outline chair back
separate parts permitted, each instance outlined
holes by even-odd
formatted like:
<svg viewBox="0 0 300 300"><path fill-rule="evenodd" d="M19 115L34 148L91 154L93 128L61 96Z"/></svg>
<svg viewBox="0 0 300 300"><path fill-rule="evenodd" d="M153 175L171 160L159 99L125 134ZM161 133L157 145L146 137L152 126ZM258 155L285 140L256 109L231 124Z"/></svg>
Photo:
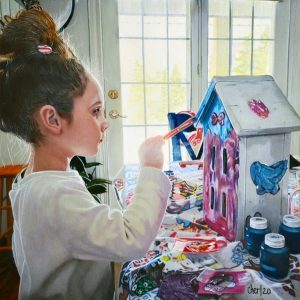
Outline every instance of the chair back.
<svg viewBox="0 0 300 300"><path fill-rule="evenodd" d="M27 165L11 165L0 167L0 279L0 299L13 300L18 300L19 280L19 276L14 260L12 250L13 217L11 202L9 196L9 192L11 189L13 181L16 176Z"/></svg>
<svg viewBox="0 0 300 300"><path fill-rule="evenodd" d="M9 196L9 192L11 189L13 181L16 176L22 169L26 167L26 165L9 165L0 167L0 247L11 247L11 240L13 229L13 217L11 204Z"/></svg>

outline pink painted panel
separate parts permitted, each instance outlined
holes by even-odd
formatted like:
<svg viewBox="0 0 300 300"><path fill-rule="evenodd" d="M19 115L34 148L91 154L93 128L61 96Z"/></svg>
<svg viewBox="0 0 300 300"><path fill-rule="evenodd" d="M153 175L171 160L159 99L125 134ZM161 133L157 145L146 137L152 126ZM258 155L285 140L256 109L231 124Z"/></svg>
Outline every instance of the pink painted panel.
<svg viewBox="0 0 300 300"><path fill-rule="evenodd" d="M239 172L238 156L239 150L238 137L233 129L230 131L226 139L222 140L208 129L205 137L204 178L204 216L206 221L210 227L226 237L229 240L235 240L236 235L237 217L237 188ZM227 152L227 171L225 175L223 171L223 149L225 148ZM225 193L226 197L226 216L222 216L222 193ZM214 188L214 203L213 208L211 208L211 187ZM213 169L212 167L212 157L213 147L215 147L215 164Z"/></svg>

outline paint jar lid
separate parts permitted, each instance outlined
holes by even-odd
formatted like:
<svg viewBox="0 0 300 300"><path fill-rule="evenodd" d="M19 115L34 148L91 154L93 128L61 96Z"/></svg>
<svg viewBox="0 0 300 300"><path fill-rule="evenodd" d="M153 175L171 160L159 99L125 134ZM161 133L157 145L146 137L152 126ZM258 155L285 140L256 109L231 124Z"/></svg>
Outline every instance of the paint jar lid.
<svg viewBox="0 0 300 300"><path fill-rule="evenodd" d="M267 220L266 218L260 217L252 217L250 220L250 227L256 229L266 229L268 227Z"/></svg>
<svg viewBox="0 0 300 300"><path fill-rule="evenodd" d="M285 245L285 237L283 235L275 233L269 233L265 235L265 244L272 248L283 248Z"/></svg>
<svg viewBox="0 0 300 300"><path fill-rule="evenodd" d="M289 227L295 228L300 227L300 218L298 216L292 215L285 215L283 218L283 224Z"/></svg>

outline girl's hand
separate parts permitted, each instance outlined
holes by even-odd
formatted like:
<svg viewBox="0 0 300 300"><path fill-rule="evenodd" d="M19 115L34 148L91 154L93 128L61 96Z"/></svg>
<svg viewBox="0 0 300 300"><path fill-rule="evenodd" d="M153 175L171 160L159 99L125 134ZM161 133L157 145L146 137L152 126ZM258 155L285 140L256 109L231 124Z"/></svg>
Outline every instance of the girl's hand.
<svg viewBox="0 0 300 300"><path fill-rule="evenodd" d="M163 136L154 136L156 137L151 137L145 140L141 145L139 151L139 155L140 165L143 167L152 167L160 169L162 169L164 160L163 151L163 147L165 143Z"/></svg>

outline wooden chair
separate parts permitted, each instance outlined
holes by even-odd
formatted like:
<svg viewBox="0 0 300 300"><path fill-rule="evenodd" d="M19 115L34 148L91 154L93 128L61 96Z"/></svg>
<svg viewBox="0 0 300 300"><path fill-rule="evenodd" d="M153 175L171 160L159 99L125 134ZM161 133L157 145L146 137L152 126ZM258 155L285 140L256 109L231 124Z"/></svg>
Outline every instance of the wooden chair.
<svg viewBox="0 0 300 300"><path fill-rule="evenodd" d="M202 128L195 128L193 124L182 131L178 133L172 137L172 151L173 161L182 161L182 145L186 148L188 154L191 160L200 160L202 156L203 151ZM168 113L169 126L171 130L176 128L189 119L194 116L194 112L185 111L177 113L172 112ZM194 148L201 142L198 153L195 153Z"/></svg>
<svg viewBox="0 0 300 300"><path fill-rule="evenodd" d="M9 300L14 300L18 299L19 280L19 276L15 264L12 251L12 243L13 221L13 217L11 204L8 193L11 189L13 181L16 176L27 165L11 165L7 166L0 167L0 300L4 299Z"/></svg>

